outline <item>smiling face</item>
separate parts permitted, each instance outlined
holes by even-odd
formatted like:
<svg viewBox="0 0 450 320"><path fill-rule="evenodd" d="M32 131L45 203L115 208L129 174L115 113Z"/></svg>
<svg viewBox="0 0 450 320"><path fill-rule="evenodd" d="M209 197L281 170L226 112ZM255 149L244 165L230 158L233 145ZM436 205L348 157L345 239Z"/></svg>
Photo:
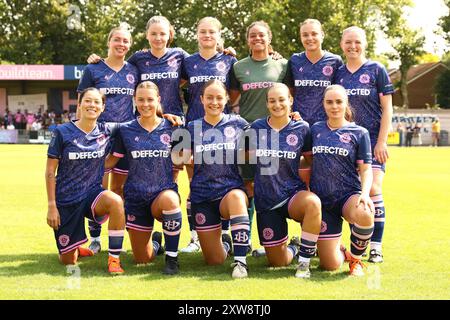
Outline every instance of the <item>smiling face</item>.
<svg viewBox="0 0 450 320"><path fill-rule="evenodd" d="M160 101L161 99L158 93L155 89L147 88L141 88L137 87L135 95L135 101L136 107L142 118L153 117L157 116L157 111L160 106Z"/></svg>
<svg viewBox="0 0 450 320"><path fill-rule="evenodd" d="M220 29L216 25L212 23L212 21L205 20L205 21L200 23L197 28L197 36L199 47L202 49L215 49L217 46L217 44L220 40Z"/></svg>
<svg viewBox="0 0 450 320"><path fill-rule="evenodd" d="M80 102L79 106L81 111L80 115L81 119L90 120L96 120L104 110L104 104L101 93L97 90L87 90L83 95Z"/></svg>
<svg viewBox="0 0 450 320"><path fill-rule="evenodd" d="M318 23L308 22L310 23L303 24L300 28L300 39L302 44L306 51L316 51L321 50L322 43L324 38L324 34L321 27Z"/></svg>
<svg viewBox="0 0 450 320"><path fill-rule="evenodd" d="M151 48L155 50L164 50L167 46L170 36L170 26L166 23L152 23L149 27L147 31L147 39Z"/></svg>
<svg viewBox="0 0 450 320"><path fill-rule="evenodd" d="M130 33L123 30L117 30L112 33L108 42L108 56L112 56L120 58L124 58L128 52L130 48L132 43L131 39L131 35Z"/></svg>
<svg viewBox="0 0 450 320"><path fill-rule="evenodd" d="M279 85L271 88L267 94L267 107L271 117L276 118L288 118L290 113L293 100L292 96L290 94L288 87Z"/></svg>
<svg viewBox="0 0 450 320"><path fill-rule="evenodd" d="M223 111L228 100L227 92L220 84L214 83L205 88L203 95L201 95L201 101L204 107L205 113L207 116L214 117L220 116Z"/></svg>
<svg viewBox="0 0 450 320"><path fill-rule="evenodd" d="M344 89L336 89L338 88L326 91L324 99L324 108L326 113L329 120L341 121L341 120L345 119L346 109L349 108L348 103L348 97Z"/></svg>
<svg viewBox="0 0 450 320"><path fill-rule="evenodd" d="M367 45L367 42L363 31L356 29L349 29L343 33L340 45L343 52L347 59L358 59L365 56L365 49Z"/></svg>
<svg viewBox="0 0 450 320"><path fill-rule="evenodd" d="M271 42L269 31L265 26L257 24L250 28L248 32L247 40L248 42L248 46L251 52L264 51L268 51L268 48Z"/></svg>

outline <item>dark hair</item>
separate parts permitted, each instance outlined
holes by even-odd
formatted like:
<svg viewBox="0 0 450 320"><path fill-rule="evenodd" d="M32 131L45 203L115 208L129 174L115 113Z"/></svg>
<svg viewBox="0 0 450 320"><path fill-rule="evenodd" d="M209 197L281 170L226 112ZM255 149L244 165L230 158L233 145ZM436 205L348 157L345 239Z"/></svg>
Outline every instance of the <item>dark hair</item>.
<svg viewBox="0 0 450 320"><path fill-rule="evenodd" d="M154 83L150 81L145 81L143 82L142 82L136 87L134 96L136 97L136 93L138 89L148 89L155 90L159 98L160 95L158 86ZM163 116L162 107L160 103L159 106L157 108L156 113L158 117L162 117Z"/></svg>
<svg viewBox="0 0 450 320"><path fill-rule="evenodd" d="M81 102L85 94L90 91L95 91L100 94L100 95L102 99L103 104L107 103L106 102L106 96L98 89L94 87L89 87L85 89L80 93L78 101L78 104L81 104Z"/></svg>
<svg viewBox="0 0 450 320"><path fill-rule="evenodd" d="M335 84L327 87L324 92L324 100L325 102L325 97L327 92L335 90L337 91L341 91L343 94L345 98L347 106L346 106L344 118L348 121L351 122L353 121L353 113L352 108L349 102L348 96L346 90L343 86Z"/></svg>
<svg viewBox="0 0 450 320"><path fill-rule="evenodd" d="M228 97L228 93L227 89L225 85L222 81L216 79L212 79L208 81L207 81L202 88L201 92L201 96L203 96L206 89L210 86L216 84L220 86L226 93L227 98Z"/></svg>

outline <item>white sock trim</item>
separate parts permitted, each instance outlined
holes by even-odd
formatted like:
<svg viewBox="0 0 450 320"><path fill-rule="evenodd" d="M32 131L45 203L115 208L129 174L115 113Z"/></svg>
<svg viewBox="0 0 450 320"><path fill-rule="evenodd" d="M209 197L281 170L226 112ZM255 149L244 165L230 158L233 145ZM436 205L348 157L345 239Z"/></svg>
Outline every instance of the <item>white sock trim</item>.
<svg viewBox="0 0 450 320"><path fill-rule="evenodd" d="M174 252L166 251L166 255L172 257L177 257L178 256L178 252Z"/></svg>
<svg viewBox="0 0 450 320"><path fill-rule="evenodd" d="M246 258L247 257L236 257L235 255L234 260L242 263L246 265L247 265Z"/></svg>

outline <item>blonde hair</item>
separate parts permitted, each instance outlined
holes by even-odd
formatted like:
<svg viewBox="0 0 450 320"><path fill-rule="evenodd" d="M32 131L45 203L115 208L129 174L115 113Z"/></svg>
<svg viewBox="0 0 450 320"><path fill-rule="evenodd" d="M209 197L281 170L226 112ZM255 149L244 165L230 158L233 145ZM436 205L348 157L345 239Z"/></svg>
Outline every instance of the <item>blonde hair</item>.
<svg viewBox="0 0 450 320"><path fill-rule="evenodd" d="M203 23L209 23L216 27L219 33L219 38L217 44L217 50L218 52L222 52L224 48L224 41L221 35L222 25L220 21L217 18L208 16L199 20L199 21L197 24L197 31L198 33L199 26Z"/></svg>
<svg viewBox="0 0 450 320"><path fill-rule="evenodd" d="M324 103L325 101L325 97L328 91L340 91L343 95L344 99L346 102L346 107L344 116L345 120L349 121L349 122L353 121L353 112L351 107L349 101L346 89L343 86L335 84L327 87L324 92Z"/></svg>
<svg viewBox="0 0 450 320"><path fill-rule="evenodd" d="M324 32L322 25L320 21L316 19L309 18L300 23L299 27L300 29L303 25L310 24L315 24L319 25L321 31Z"/></svg>
<svg viewBox="0 0 450 320"><path fill-rule="evenodd" d="M107 40L107 44L109 43L111 39L115 32L121 31L122 32L127 33L129 34L130 44L131 45L133 40L132 39L131 31L129 29L127 24L122 24L117 27L112 28L110 32L109 33Z"/></svg>
<svg viewBox="0 0 450 320"><path fill-rule="evenodd" d="M175 34L175 30L173 26L172 26L170 22L166 17L162 16L152 16L148 21L146 27L146 31L147 33L152 24L165 24L168 26L169 30L169 39L166 45L166 47L168 47L172 44Z"/></svg>
<svg viewBox="0 0 450 320"><path fill-rule="evenodd" d="M135 98L138 89L148 89L155 90L157 94L158 97L160 97L160 94L158 86L153 82L149 81L144 81L137 85L136 89L135 90ZM156 111L157 116L162 117L163 115L162 107L160 103L159 104Z"/></svg>
<svg viewBox="0 0 450 320"><path fill-rule="evenodd" d="M367 38L365 30L357 26L352 26L343 30L341 38L341 42L344 37L346 33L355 32L361 35L362 40L364 44L364 46L367 46Z"/></svg>

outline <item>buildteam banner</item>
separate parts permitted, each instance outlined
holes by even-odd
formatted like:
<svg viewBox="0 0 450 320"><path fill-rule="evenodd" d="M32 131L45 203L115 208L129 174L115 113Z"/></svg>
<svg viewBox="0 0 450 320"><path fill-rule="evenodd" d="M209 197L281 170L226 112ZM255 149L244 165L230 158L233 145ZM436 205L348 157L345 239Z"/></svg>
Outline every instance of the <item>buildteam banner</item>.
<svg viewBox="0 0 450 320"><path fill-rule="evenodd" d="M81 78L85 65L0 65L0 80L78 80Z"/></svg>

